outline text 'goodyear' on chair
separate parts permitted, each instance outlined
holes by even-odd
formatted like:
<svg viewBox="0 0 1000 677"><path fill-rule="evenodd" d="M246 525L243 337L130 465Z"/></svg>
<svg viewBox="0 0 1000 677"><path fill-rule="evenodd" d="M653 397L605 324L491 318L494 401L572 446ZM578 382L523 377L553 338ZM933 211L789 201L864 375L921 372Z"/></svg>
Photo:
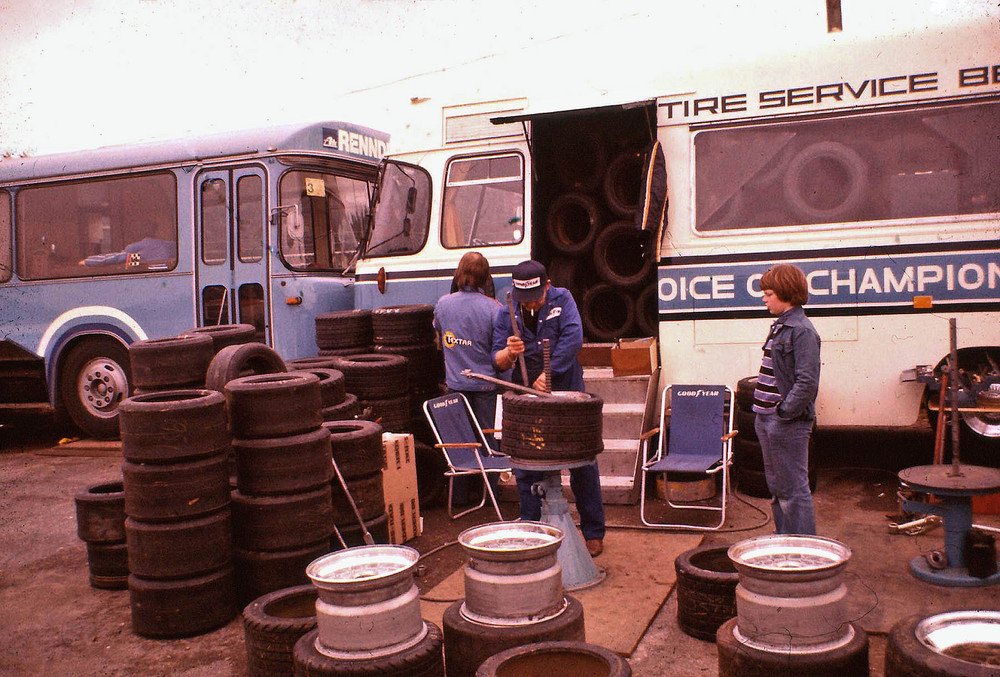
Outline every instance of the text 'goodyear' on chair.
<svg viewBox="0 0 1000 677"><path fill-rule="evenodd" d="M726 385L671 385L663 390L660 417L660 440L654 455L645 454L642 470L640 497L640 516L643 523L649 526L689 530L717 530L724 524L729 487L729 471L732 460L732 439L737 432L733 429L734 411L732 390ZM694 523L667 523L649 521L646 516L646 490L648 474L682 473L688 476L712 477L721 473L721 497L716 506L692 502L675 502L670 499L670 482L665 482L667 489L667 503L672 508L684 511L713 511L719 513L719 523L705 526ZM666 418L668 408L670 412L669 423ZM664 439L669 440L664 451Z"/></svg>
<svg viewBox="0 0 1000 677"><path fill-rule="evenodd" d="M488 496L500 521L504 521L494 491L489 481L489 474L499 474L512 472L508 456L493 453L488 444L484 432L477 421L465 396L459 392L427 400L422 407L437 441L436 447L442 450L448 469L444 474L449 478L448 501L448 513L454 519L485 506ZM478 475L483 479L482 498L478 504L457 514L453 514L453 487L455 477Z"/></svg>

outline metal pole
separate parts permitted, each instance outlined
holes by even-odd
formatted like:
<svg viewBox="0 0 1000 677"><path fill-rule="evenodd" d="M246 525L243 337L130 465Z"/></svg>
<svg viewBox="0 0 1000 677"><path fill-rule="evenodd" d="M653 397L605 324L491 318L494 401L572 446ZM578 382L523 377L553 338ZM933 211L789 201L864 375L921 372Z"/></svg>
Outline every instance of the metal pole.
<svg viewBox="0 0 1000 677"><path fill-rule="evenodd" d="M514 304L509 290L506 297L507 305L510 317L513 335L518 338L521 338L517 325L514 309ZM525 359L523 353L517 357L524 386L528 387L531 385L528 381Z"/></svg>
<svg viewBox="0 0 1000 677"><path fill-rule="evenodd" d="M949 333L950 349L949 362L950 366L949 373L949 387L950 391L952 447L952 465L951 476L958 476L962 474L960 468L959 439L960 430L959 425L958 400L959 380L960 374L957 356L957 321L953 316L949 321Z"/></svg>
<svg viewBox="0 0 1000 677"><path fill-rule="evenodd" d="M552 389L551 382L551 373L550 352L549 339L543 339L543 371L545 378L545 391L550 393Z"/></svg>
<svg viewBox="0 0 1000 677"><path fill-rule="evenodd" d="M461 372L464 377L473 378L488 382L503 388L534 395L546 397L551 397L551 393L543 391L527 386L523 386L489 376L472 372L469 368Z"/></svg>

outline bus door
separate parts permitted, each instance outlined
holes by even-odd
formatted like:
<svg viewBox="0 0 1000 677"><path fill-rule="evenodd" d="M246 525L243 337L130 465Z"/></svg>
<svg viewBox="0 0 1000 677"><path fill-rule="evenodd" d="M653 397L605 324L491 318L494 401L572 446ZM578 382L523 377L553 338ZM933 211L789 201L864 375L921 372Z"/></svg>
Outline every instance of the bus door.
<svg viewBox="0 0 1000 677"><path fill-rule="evenodd" d="M258 340L269 342L270 322L267 296L267 259L264 255L266 228L265 176L260 168L239 168L204 173L199 176L196 195L198 270L198 295L197 306L199 326L241 323L254 325Z"/></svg>

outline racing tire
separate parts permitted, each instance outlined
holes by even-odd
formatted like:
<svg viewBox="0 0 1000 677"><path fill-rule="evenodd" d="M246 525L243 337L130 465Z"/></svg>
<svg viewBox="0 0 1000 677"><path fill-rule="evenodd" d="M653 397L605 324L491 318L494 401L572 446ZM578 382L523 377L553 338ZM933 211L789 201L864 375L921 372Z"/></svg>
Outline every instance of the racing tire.
<svg viewBox="0 0 1000 677"><path fill-rule="evenodd" d="M735 413L735 423L738 434L736 439L748 442L758 441L755 429L755 424L756 414L751 410L746 410L737 406Z"/></svg>
<svg viewBox="0 0 1000 677"><path fill-rule="evenodd" d="M433 316L434 306L429 304L410 304L384 307L372 310L371 318L374 344L383 346L420 344L434 340Z"/></svg>
<svg viewBox="0 0 1000 677"><path fill-rule="evenodd" d="M90 485L77 493L74 500L75 505L78 537L83 541L89 543L120 543L125 541L125 495L122 481L108 481Z"/></svg>
<svg viewBox="0 0 1000 677"><path fill-rule="evenodd" d="M235 573L238 600L244 605L257 598L280 589L300 585L311 584L305 572L307 565L315 559L331 551L329 538L300 548L268 552L243 550L234 547L232 560Z"/></svg>
<svg viewBox="0 0 1000 677"><path fill-rule="evenodd" d="M581 319L585 333L592 340L603 342L612 342L632 332L635 324L635 305L631 295L624 290L605 283L601 283L592 287L584 294L580 308Z"/></svg>
<svg viewBox="0 0 1000 677"><path fill-rule="evenodd" d="M329 433L322 426L304 433L283 437L233 440L232 448L235 454L237 485L240 492L246 495L272 495L296 493L311 490L328 483L333 476Z"/></svg>
<svg viewBox="0 0 1000 677"><path fill-rule="evenodd" d="M195 577L230 565L232 557L232 521L228 507L215 513L190 520L165 523L150 523L130 518L126 518L126 529L129 572L145 579L162 580Z"/></svg>
<svg viewBox="0 0 1000 677"><path fill-rule="evenodd" d="M205 459L164 465L142 464L124 461L122 466L126 516L148 522L169 522L190 519L214 512L229 504L229 464L226 454L219 454Z"/></svg>
<svg viewBox="0 0 1000 677"><path fill-rule="evenodd" d="M410 414L410 395L404 395L400 397L383 399L359 400L358 405L362 410L371 409L370 419L381 424L385 432L392 432L401 433L409 431L411 419Z"/></svg>
<svg viewBox="0 0 1000 677"><path fill-rule="evenodd" d="M738 619L732 618L721 625L717 633L716 641L719 657L719 677L857 677L869 674L869 641L866 632L856 623L850 623L854 630L853 637L844 645L833 649L809 653L784 651L777 647L772 651L767 651L741 643L734 634Z"/></svg>
<svg viewBox="0 0 1000 677"><path fill-rule="evenodd" d="M441 631L434 623L426 622L427 633L417 644L401 651L374 658L333 658L322 653L316 648L319 632L318 628L305 633L296 643L293 650L294 677L444 677L444 668Z"/></svg>
<svg viewBox="0 0 1000 677"><path fill-rule="evenodd" d="M240 345L227 346L214 356L209 364L205 379L205 388L223 392L227 383L238 378L251 375L264 374L283 373L287 371L286 365L278 353L262 343L248 343Z"/></svg>
<svg viewBox="0 0 1000 677"><path fill-rule="evenodd" d="M356 395L359 400L370 400L397 397L408 393L407 366L405 357L389 354L370 353L330 358L334 361L333 367L344 374L346 391Z"/></svg>
<svg viewBox="0 0 1000 677"><path fill-rule="evenodd" d="M135 634L148 638L161 639L177 638L201 634L225 625L237 615L233 571L231 566L199 577L165 581L148 580L131 574L128 579L132 627Z"/></svg>
<svg viewBox="0 0 1000 677"><path fill-rule="evenodd" d="M822 223L847 220L857 214L865 201L868 188L868 167L866 161L856 150L842 143L831 141L821 141L806 146L790 160L782 184L783 193L786 203L797 215L808 223ZM816 197L828 199L832 195L837 202L828 204L819 204L814 201ZM833 185L841 179L845 179L845 186ZM816 184L824 178L828 180L821 186Z"/></svg>
<svg viewBox="0 0 1000 677"><path fill-rule="evenodd" d="M632 677L631 667L624 658L604 647L577 641L552 641L533 643L505 650L487 659L475 673L476 677L504 677L508 675L538 675L563 674L567 671L579 675L585 674L591 677Z"/></svg>
<svg viewBox="0 0 1000 677"><path fill-rule="evenodd" d="M321 416L324 422L329 422L355 419L361 412L356 395L350 393L346 393L342 402L322 409Z"/></svg>
<svg viewBox="0 0 1000 677"><path fill-rule="evenodd" d="M190 330L181 335L193 335L205 334L211 337L213 342L213 351L216 355L221 349L231 345L239 345L256 341L256 328L251 324L224 324L222 325L210 325Z"/></svg>
<svg viewBox="0 0 1000 677"><path fill-rule="evenodd" d="M90 586L101 589L117 590L126 589L129 574L127 556L127 547L125 542L119 543L86 543Z"/></svg>
<svg viewBox="0 0 1000 677"><path fill-rule="evenodd" d="M305 372L286 372L288 373L252 375L235 379L226 384L225 391L233 437L243 439L249 439L291 436L315 430L322 424L322 400L318 376Z"/></svg>
<svg viewBox="0 0 1000 677"><path fill-rule="evenodd" d="M360 421L331 421L322 423L323 428L330 432L330 445L332 456L345 480L351 480L380 472L385 464L385 455L382 439L383 428L376 422Z"/></svg>
<svg viewBox="0 0 1000 677"><path fill-rule="evenodd" d="M114 439L119 437L119 406L129 395L131 380L129 353L126 347L116 339L102 336L89 338L74 345L59 363L59 399L73 423L86 434L95 439Z"/></svg>
<svg viewBox="0 0 1000 677"><path fill-rule="evenodd" d="M135 463L171 463L207 457L227 451L231 440L224 396L216 391L204 389L158 391L136 395L124 401L120 408L120 423L123 459Z"/></svg>
<svg viewBox="0 0 1000 677"><path fill-rule="evenodd" d="M249 677L286 677L294 673L293 653L294 646L300 637L317 627L315 604L317 597L316 588L309 583L276 590L258 597L247 605L242 613Z"/></svg>
<svg viewBox="0 0 1000 677"><path fill-rule="evenodd" d="M603 450L603 400L598 396L585 393L574 393L572 397L543 398L538 396L505 392L502 401L504 415L502 426L501 452L524 463L538 465L550 462L560 463L591 460ZM528 426L513 421L533 421ZM575 416L575 423L564 423Z"/></svg>
<svg viewBox="0 0 1000 677"><path fill-rule="evenodd" d="M738 408L746 412L752 412L752 408L754 400L754 392L756 388L758 376L754 375L752 376L743 378L738 381L735 396L736 404Z"/></svg>
<svg viewBox="0 0 1000 677"><path fill-rule="evenodd" d="M353 310L335 311L317 315L315 319L315 330L317 346L322 350L352 348L372 345L372 333L371 310L367 309L355 309Z"/></svg>
<svg viewBox="0 0 1000 677"><path fill-rule="evenodd" d="M616 288L628 290L637 288L649 279L654 267L654 261L643 246L645 235L630 222L617 222L609 225L601 231L594 244L593 256L596 273L606 282Z"/></svg>
<svg viewBox="0 0 1000 677"><path fill-rule="evenodd" d="M659 304L656 281L654 281L642 288L635 301L636 323L638 332L641 336L658 337Z"/></svg>
<svg viewBox="0 0 1000 677"><path fill-rule="evenodd" d="M385 512L385 500L382 470L370 475L346 481L347 487L363 522L377 517ZM338 525L356 523L357 518L339 481L333 480L331 484L334 523Z"/></svg>
<svg viewBox="0 0 1000 677"><path fill-rule="evenodd" d="M890 630L886 647L884 673L886 677L995 677L997 670L996 661L988 664L984 661L963 660L935 651L921 641L917 636L917 627L927 617L923 614L916 614L898 621Z"/></svg>
<svg viewBox="0 0 1000 677"><path fill-rule="evenodd" d="M535 643L553 641L585 642L584 623L584 612L582 604L572 596L566 596L567 607L555 617L535 623L503 626L495 626L478 623L465 618L460 611L465 599L460 599L450 605L445 611L442 618L445 660L448 667L448 677L475 677L477 670L488 658L510 648Z"/></svg>
<svg viewBox="0 0 1000 677"><path fill-rule="evenodd" d="M149 391L169 389L181 386L204 385L209 364L215 356L213 338L204 334L185 334L179 336L141 340L128 347L134 386L139 389Z"/></svg>
<svg viewBox="0 0 1000 677"><path fill-rule="evenodd" d="M580 193L567 193L555 199L549 207L546 219L546 232L550 243L554 250L565 256L572 257L580 257L590 252L598 235L600 223L600 214L598 206L594 200Z"/></svg>
<svg viewBox="0 0 1000 677"><path fill-rule="evenodd" d="M727 553L728 547L702 546L682 553L675 561L675 568L677 584L677 619L679 627L688 635L704 641L715 642L718 629L723 623L737 615L735 591L739 580L737 572Z"/></svg>
<svg viewBox="0 0 1000 677"><path fill-rule="evenodd" d="M293 368L294 371L302 371L316 375L320 381L321 402L324 409L328 407L334 406L344 401L346 395L346 391L344 383L344 375L340 371L330 368L324 368L311 367L307 368Z"/></svg>
<svg viewBox="0 0 1000 677"><path fill-rule="evenodd" d="M319 488L308 492L276 496L247 496L238 491L232 492L233 530L233 541L237 548L254 551L272 551L297 549L329 538L332 533L333 523L331 488L328 483Z"/></svg>
<svg viewBox="0 0 1000 677"><path fill-rule="evenodd" d="M645 165L642 152L629 150L619 154L609 163L603 179L602 189L606 204L619 218L632 219L640 207Z"/></svg>

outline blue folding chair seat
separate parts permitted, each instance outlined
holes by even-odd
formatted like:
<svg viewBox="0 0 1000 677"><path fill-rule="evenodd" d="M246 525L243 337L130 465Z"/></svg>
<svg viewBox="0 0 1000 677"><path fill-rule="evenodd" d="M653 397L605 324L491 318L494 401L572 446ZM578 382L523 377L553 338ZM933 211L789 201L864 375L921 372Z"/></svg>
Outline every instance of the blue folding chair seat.
<svg viewBox="0 0 1000 677"><path fill-rule="evenodd" d="M491 501L499 520L504 521L488 474L500 474L511 471L509 457L492 452L486 440L484 432L477 421L465 396L460 393L451 393L424 402L423 409L437 441L436 447L442 450L448 469L444 474L449 479L448 494L448 511L453 520L485 506L487 498ZM478 504L457 514L453 514L453 484L456 477L478 475L483 479L482 499Z"/></svg>
<svg viewBox="0 0 1000 677"><path fill-rule="evenodd" d="M663 389L660 420L660 442L651 458L645 453L640 494L640 516L643 523L649 526L691 530L716 530L724 524L729 487L729 468L731 464L734 410L732 390L726 385L673 385ZM718 524L705 526L697 524L652 522L646 518L646 495L647 475L651 473L682 473L697 475L714 476L721 473L721 497L718 505L708 505L671 501L668 481L667 504L676 509L719 512ZM668 409L670 413L669 426L665 422ZM669 440L664 452L664 439Z"/></svg>

